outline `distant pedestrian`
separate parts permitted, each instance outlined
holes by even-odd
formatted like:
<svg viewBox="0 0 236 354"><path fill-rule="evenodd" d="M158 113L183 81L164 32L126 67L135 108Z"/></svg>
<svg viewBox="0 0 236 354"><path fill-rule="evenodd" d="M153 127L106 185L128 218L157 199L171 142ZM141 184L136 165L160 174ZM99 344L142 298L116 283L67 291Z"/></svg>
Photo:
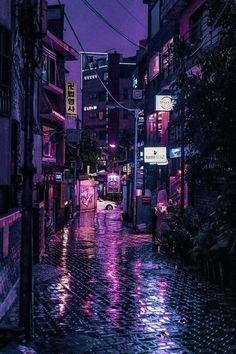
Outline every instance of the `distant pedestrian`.
<svg viewBox="0 0 236 354"><path fill-rule="evenodd" d="M161 186L159 189L159 190L157 194L157 207L160 207L167 208L168 204L167 192L164 186Z"/></svg>
<svg viewBox="0 0 236 354"><path fill-rule="evenodd" d="M156 234L156 238L155 242L160 243L161 243L161 225L163 222L163 220L166 216L168 212L167 213L168 200L167 196L167 192L164 186L161 186L159 189L157 196L157 201L155 209L156 211Z"/></svg>

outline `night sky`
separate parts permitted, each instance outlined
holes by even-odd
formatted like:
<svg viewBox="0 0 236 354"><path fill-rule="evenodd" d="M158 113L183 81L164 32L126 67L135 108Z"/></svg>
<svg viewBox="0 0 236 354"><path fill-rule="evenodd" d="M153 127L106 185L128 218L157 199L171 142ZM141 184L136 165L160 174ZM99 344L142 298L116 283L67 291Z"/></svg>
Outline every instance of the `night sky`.
<svg viewBox="0 0 236 354"><path fill-rule="evenodd" d="M83 46L86 51L95 51L102 52L115 50L120 53L125 57L135 55L137 47L129 42L114 31L103 22L92 12L85 5L81 0L61 0L60 2L65 5L65 11ZM147 5L144 5L142 0L88 0L91 5L109 21L112 25L116 27L133 42L138 44L139 40L146 38L147 28ZM67 79L78 83L78 94L79 112L80 110L80 63L79 62L69 62L66 66L70 73ZM65 18L65 25L64 40L71 45L77 52L82 51ZM58 4L58 0L48 0L49 5Z"/></svg>
<svg viewBox="0 0 236 354"><path fill-rule="evenodd" d="M111 29L104 23L83 4L82 0L61 0L61 3L65 4L65 10L82 44L86 51L107 51L114 48L119 52L124 54L125 56L134 55L136 50L135 46L131 44ZM147 19L147 5L143 4L142 0L88 0L90 4L110 22L135 43L146 37ZM76 50L81 51L81 49L75 39L69 28L66 19L65 22L65 40L72 44ZM58 0L49 0L49 4L58 4ZM127 11L124 7L125 7L129 10Z"/></svg>

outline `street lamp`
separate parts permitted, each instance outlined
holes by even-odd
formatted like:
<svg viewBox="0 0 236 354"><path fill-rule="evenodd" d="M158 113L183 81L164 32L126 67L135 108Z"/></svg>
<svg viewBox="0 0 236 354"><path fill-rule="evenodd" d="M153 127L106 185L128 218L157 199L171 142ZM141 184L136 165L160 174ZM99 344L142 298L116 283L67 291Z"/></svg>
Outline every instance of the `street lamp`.
<svg viewBox="0 0 236 354"><path fill-rule="evenodd" d="M133 188L133 227L136 228L136 224L137 214L136 212L137 206L136 192L137 186L137 163L138 143L138 123L139 111L141 111L137 108L134 109L125 107L123 105L119 104L110 105L105 106L109 109L121 108L126 110L133 114L135 119L135 127L134 148L134 169Z"/></svg>
<svg viewBox="0 0 236 354"><path fill-rule="evenodd" d="M109 144L110 147L115 149L117 147L124 149L125 153L125 160L121 162L128 161L127 160L128 156L127 151L127 147L120 145L113 144ZM122 161L118 161L120 162Z"/></svg>

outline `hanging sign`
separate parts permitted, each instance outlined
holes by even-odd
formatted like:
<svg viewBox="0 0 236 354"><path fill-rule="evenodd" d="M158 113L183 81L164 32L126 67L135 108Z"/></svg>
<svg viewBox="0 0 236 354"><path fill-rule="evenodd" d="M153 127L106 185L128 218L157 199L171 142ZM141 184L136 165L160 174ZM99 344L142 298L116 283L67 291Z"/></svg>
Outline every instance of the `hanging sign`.
<svg viewBox="0 0 236 354"><path fill-rule="evenodd" d="M66 82L66 116L76 118L77 116L77 98L76 83L72 82Z"/></svg>

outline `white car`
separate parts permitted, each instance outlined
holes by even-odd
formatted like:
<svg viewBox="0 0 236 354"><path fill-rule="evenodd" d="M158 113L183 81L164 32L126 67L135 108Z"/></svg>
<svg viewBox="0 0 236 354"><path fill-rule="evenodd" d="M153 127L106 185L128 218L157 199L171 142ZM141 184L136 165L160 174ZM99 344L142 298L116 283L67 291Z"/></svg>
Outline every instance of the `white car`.
<svg viewBox="0 0 236 354"><path fill-rule="evenodd" d="M115 202L101 199L102 198L98 198L97 201L97 210L112 210L117 208L117 204Z"/></svg>

